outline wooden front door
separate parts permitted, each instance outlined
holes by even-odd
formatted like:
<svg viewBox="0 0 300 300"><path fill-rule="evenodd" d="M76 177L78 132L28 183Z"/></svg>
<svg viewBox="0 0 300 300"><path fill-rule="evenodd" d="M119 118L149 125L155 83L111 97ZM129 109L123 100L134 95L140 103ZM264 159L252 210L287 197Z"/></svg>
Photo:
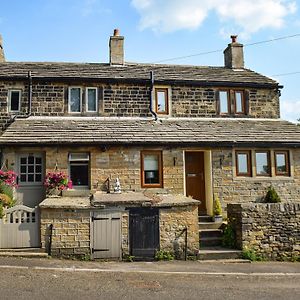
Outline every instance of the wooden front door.
<svg viewBox="0 0 300 300"><path fill-rule="evenodd" d="M186 188L186 196L191 196L193 199L201 201L198 207L199 209L199 214L206 214L205 186L204 163L204 152L185 152L185 166Z"/></svg>

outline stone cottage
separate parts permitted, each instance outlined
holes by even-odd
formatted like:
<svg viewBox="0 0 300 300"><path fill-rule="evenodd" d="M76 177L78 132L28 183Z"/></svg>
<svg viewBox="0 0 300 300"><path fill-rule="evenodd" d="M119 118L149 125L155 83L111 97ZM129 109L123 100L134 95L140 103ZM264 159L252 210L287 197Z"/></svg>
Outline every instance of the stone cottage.
<svg viewBox="0 0 300 300"><path fill-rule="evenodd" d="M268 187L272 184L284 201L300 201L300 128L294 124L280 119L279 100L281 86L276 81L244 67L243 45L238 43L235 35L224 52L224 66L214 67L127 63L124 58L124 39L116 29L109 43L110 63L73 63L5 62L3 48L0 42L0 94L2 134L0 138L2 167L15 170L19 176L19 186L16 192L19 203L31 208L40 206L41 241L42 247L47 248L51 243L52 253L59 255L92 254L94 258L117 257L121 255L152 256L159 249L163 250L196 252L199 246L198 215L212 216L214 199L219 198L225 212L227 203L243 203L259 201L265 194ZM43 182L47 171L59 170L67 173L73 181L73 189L65 192L62 197L46 197ZM120 190L114 191L116 179L120 182Z"/></svg>

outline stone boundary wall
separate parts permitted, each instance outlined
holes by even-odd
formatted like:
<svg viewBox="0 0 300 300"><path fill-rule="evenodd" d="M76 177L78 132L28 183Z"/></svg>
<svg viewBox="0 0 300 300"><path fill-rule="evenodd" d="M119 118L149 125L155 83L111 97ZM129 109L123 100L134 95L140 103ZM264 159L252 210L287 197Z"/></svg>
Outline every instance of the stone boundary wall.
<svg viewBox="0 0 300 300"><path fill-rule="evenodd" d="M273 260L277 260L292 259L300 256L300 203L294 203L258 204L250 203L248 204L228 204L227 209L227 213L229 222L234 228L236 235L236 241L238 249L253 249L255 253L265 258Z"/></svg>
<svg viewBox="0 0 300 300"><path fill-rule="evenodd" d="M41 238L42 248L47 250L49 245L49 238L50 232L49 228L50 224L53 224L52 237L52 243L51 252L52 256L82 256L90 254L90 210L76 210L76 212L65 209L55 209L52 208L48 209L41 209Z"/></svg>
<svg viewBox="0 0 300 300"><path fill-rule="evenodd" d="M177 258L183 258L185 246L185 234L184 229L187 228L187 245L188 251L186 252L190 255L194 255L198 252L199 248L199 238L198 215L198 208L197 204L192 206L180 207L175 207L167 209L160 209L159 223L160 229L160 248L161 250L173 252Z"/></svg>

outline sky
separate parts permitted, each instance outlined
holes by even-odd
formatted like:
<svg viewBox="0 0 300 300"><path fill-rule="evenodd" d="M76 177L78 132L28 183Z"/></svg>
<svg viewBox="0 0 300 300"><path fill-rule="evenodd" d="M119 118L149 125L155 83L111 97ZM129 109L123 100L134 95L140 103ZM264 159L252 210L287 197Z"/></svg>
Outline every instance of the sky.
<svg viewBox="0 0 300 300"><path fill-rule="evenodd" d="M133 62L197 65L223 66L223 52L230 40L230 35L237 34L239 42L244 44L245 67L275 79L284 87L281 92L281 118L295 122L300 116L300 96L298 89L300 82L300 0L295 0L27 0L0 0L0 33L3 39L6 61L104 62L108 62L108 42L114 28L119 28L120 32L125 38L125 61ZM257 42L274 40L274 41L250 45Z"/></svg>

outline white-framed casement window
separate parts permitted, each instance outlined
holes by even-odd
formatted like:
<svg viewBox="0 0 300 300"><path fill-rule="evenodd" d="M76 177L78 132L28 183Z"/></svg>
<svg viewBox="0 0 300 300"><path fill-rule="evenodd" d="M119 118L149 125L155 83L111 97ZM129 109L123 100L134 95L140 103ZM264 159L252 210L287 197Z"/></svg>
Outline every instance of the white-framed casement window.
<svg viewBox="0 0 300 300"><path fill-rule="evenodd" d="M93 87L87 87L86 90L86 111L89 112L97 112L98 110L97 96L98 96L97 88Z"/></svg>
<svg viewBox="0 0 300 300"><path fill-rule="evenodd" d="M230 95L229 91L225 90L221 91L219 91L219 113L222 115L226 115L230 114Z"/></svg>
<svg viewBox="0 0 300 300"><path fill-rule="evenodd" d="M69 172L72 183L74 188L82 188L86 189L89 188L89 165L90 157L89 153L77 152L79 153L69 153Z"/></svg>
<svg viewBox="0 0 300 300"><path fill-rule="evenodd" d="M13 89L15 90L9 90L8 95L8 111L11 112L20 112L21 108L21 90Z"/></svg>
<svg viewBox="0 0 300 300"><path fill-rule="evenodd" d="M74 113L81 113L82 107L82 91L81 87L69 87L68 100L68 108L69 112Z"/></svg>
<svg viewBox="0 0 300 300"><path fill-rule="evenodd" d="M169 115L170 111L170 107L169 102L170 101L169 88L167 87L155 87L154 91L155 101L155 111L157 114L164 115Z"/></svg>

